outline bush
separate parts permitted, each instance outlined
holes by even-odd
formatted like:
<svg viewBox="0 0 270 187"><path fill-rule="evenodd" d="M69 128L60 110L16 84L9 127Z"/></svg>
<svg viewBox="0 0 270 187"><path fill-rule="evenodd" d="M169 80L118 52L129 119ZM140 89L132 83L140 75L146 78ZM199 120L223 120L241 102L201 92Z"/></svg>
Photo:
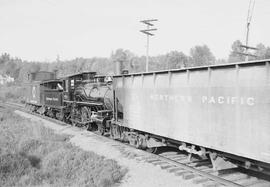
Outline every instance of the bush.
<svg viewBox="0 0 270 187"><path fill-rule="evenodd" d="M10 101L20 103L25 103L26 99L26 97L25 97L27 92L26 88L18 85L9 85L1 86L0 84L0 100L3 101Z"/></svg>
<svg viewBox="0 0 270 187"><path fill-rule="evenodd" d="M29 173L31 169L31 164L29 160L23 156L19 154L16 154L8 153L6 154L1 154L0 157L0 186L10 186L15 185L18 180L23 176Z"/></svg>
<svg viewBox="0 0 270 187"><path fill-rule="evenodd" d="M42 185L57 186L111 186L117 184L126 173L115 161L106 159L91 152L84 151L68 143L69 136L63 135L55 135L52 130L46 128L40 124L33 124L29 121L13 114L9 112L5 112L0 115L2 122L0 120L0 186L38 186Z"/></svg>

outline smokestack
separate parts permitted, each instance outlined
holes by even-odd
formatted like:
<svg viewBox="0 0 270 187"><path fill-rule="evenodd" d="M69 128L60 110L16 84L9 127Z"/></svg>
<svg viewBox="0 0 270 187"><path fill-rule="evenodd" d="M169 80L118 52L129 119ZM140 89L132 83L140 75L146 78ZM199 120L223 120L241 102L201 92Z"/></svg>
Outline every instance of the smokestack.
<svg viewBox="0 0 270 187"><path fill-rule="evenodd" d="M58 70L56 69L53 71L54 73L53 77L54 76L52 79L56 79L57 77Z"/></svg>
<svg viewBox="0 0 270 187"><path fill-rule="evenodd" d="M115 70L115 75L119 75L122 74L123 68L123 61L119 60L117 60L114 62Z"/></svg>

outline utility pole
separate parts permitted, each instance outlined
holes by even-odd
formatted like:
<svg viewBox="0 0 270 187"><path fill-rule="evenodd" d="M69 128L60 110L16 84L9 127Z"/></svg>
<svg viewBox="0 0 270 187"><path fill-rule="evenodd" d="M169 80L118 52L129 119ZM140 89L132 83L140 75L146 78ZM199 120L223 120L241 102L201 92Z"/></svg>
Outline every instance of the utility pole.
<svg viewBox="0 0 270 187"><path fill-rule="evenodd" d="M246 38L245 45L241 45L240 47L245 48L245 52L243 53L241 53L241 55L245 55L246 57L245 56L245 61L248 61L249 60L249 56L251 56L256 57L256 56L249 53L249 49L256 50L257 50L257 48L248 46L249 38L249 30L253 14L255 4L255 0L250 0L249 5L247 19L247 27Z"/></svg>
<svg viewBox="0 0 270 187"><path fill-rule="evenodd" d="M146 72L150 71L149 70L149 36L154 36L153 32L152 34L151 31L155 31L158 29L154 28L149 28L154 26L155 25L151 22L158 21L157 19L150 19L148 20L143 20L139 22L141 22L145 24L146 24L146 28L145 30L141 30L139 31L145 34L146 34L147 38L146 51Z"/></svg>

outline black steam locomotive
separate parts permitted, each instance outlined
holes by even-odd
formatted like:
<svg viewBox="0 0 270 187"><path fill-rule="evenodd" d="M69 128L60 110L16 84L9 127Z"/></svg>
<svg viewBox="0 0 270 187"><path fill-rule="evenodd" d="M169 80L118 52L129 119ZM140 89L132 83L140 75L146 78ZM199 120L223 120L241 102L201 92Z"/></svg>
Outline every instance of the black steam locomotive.
<svg viewBox="0 0 270 187"><path fill-rule="evenodd" d="M27 85L29 90L27 99L26 106L31 112L35 112L70 123L76 126L85 127L89 129L98 129L103 135L105 130L106 121L112 118L113 108L113 102L112 79L111 77L101 76L97 76L95 72L85 72L64 77L60 79L52 79L53 77L50 72L36 72L34 77L32 76ZM40 77L39 79L35 79L35 77Z"/></svg>

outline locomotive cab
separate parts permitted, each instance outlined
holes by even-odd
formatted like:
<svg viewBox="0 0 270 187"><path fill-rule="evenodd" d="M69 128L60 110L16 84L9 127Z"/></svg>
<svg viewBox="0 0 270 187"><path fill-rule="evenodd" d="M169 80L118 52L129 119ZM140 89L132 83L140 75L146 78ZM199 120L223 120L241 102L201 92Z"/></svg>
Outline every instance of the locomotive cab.
<svg viewBox="0 0 270 187"><path fill-rule="evenodd" d="M60 120L63 120L64 116L64 111L65 107L63 105L63 81L59 79L54 79L52 80L42 81L40 85L41 89L41 98L42 106L37 112L41 114L44 114L53 118L56 118Z"/></svg>
<svg viewBox="0 0 270 187"><path fill-rule="evenodd" d="M64 78L63 79L64 99L66 102L71 101L76 101L76 98L74 97L74 93L77 88L83 84L83 82L88 81L90 82L93 81L94 77L96 74L96 72L82 72L84 73L80 73L68 76Z"/></svg>

